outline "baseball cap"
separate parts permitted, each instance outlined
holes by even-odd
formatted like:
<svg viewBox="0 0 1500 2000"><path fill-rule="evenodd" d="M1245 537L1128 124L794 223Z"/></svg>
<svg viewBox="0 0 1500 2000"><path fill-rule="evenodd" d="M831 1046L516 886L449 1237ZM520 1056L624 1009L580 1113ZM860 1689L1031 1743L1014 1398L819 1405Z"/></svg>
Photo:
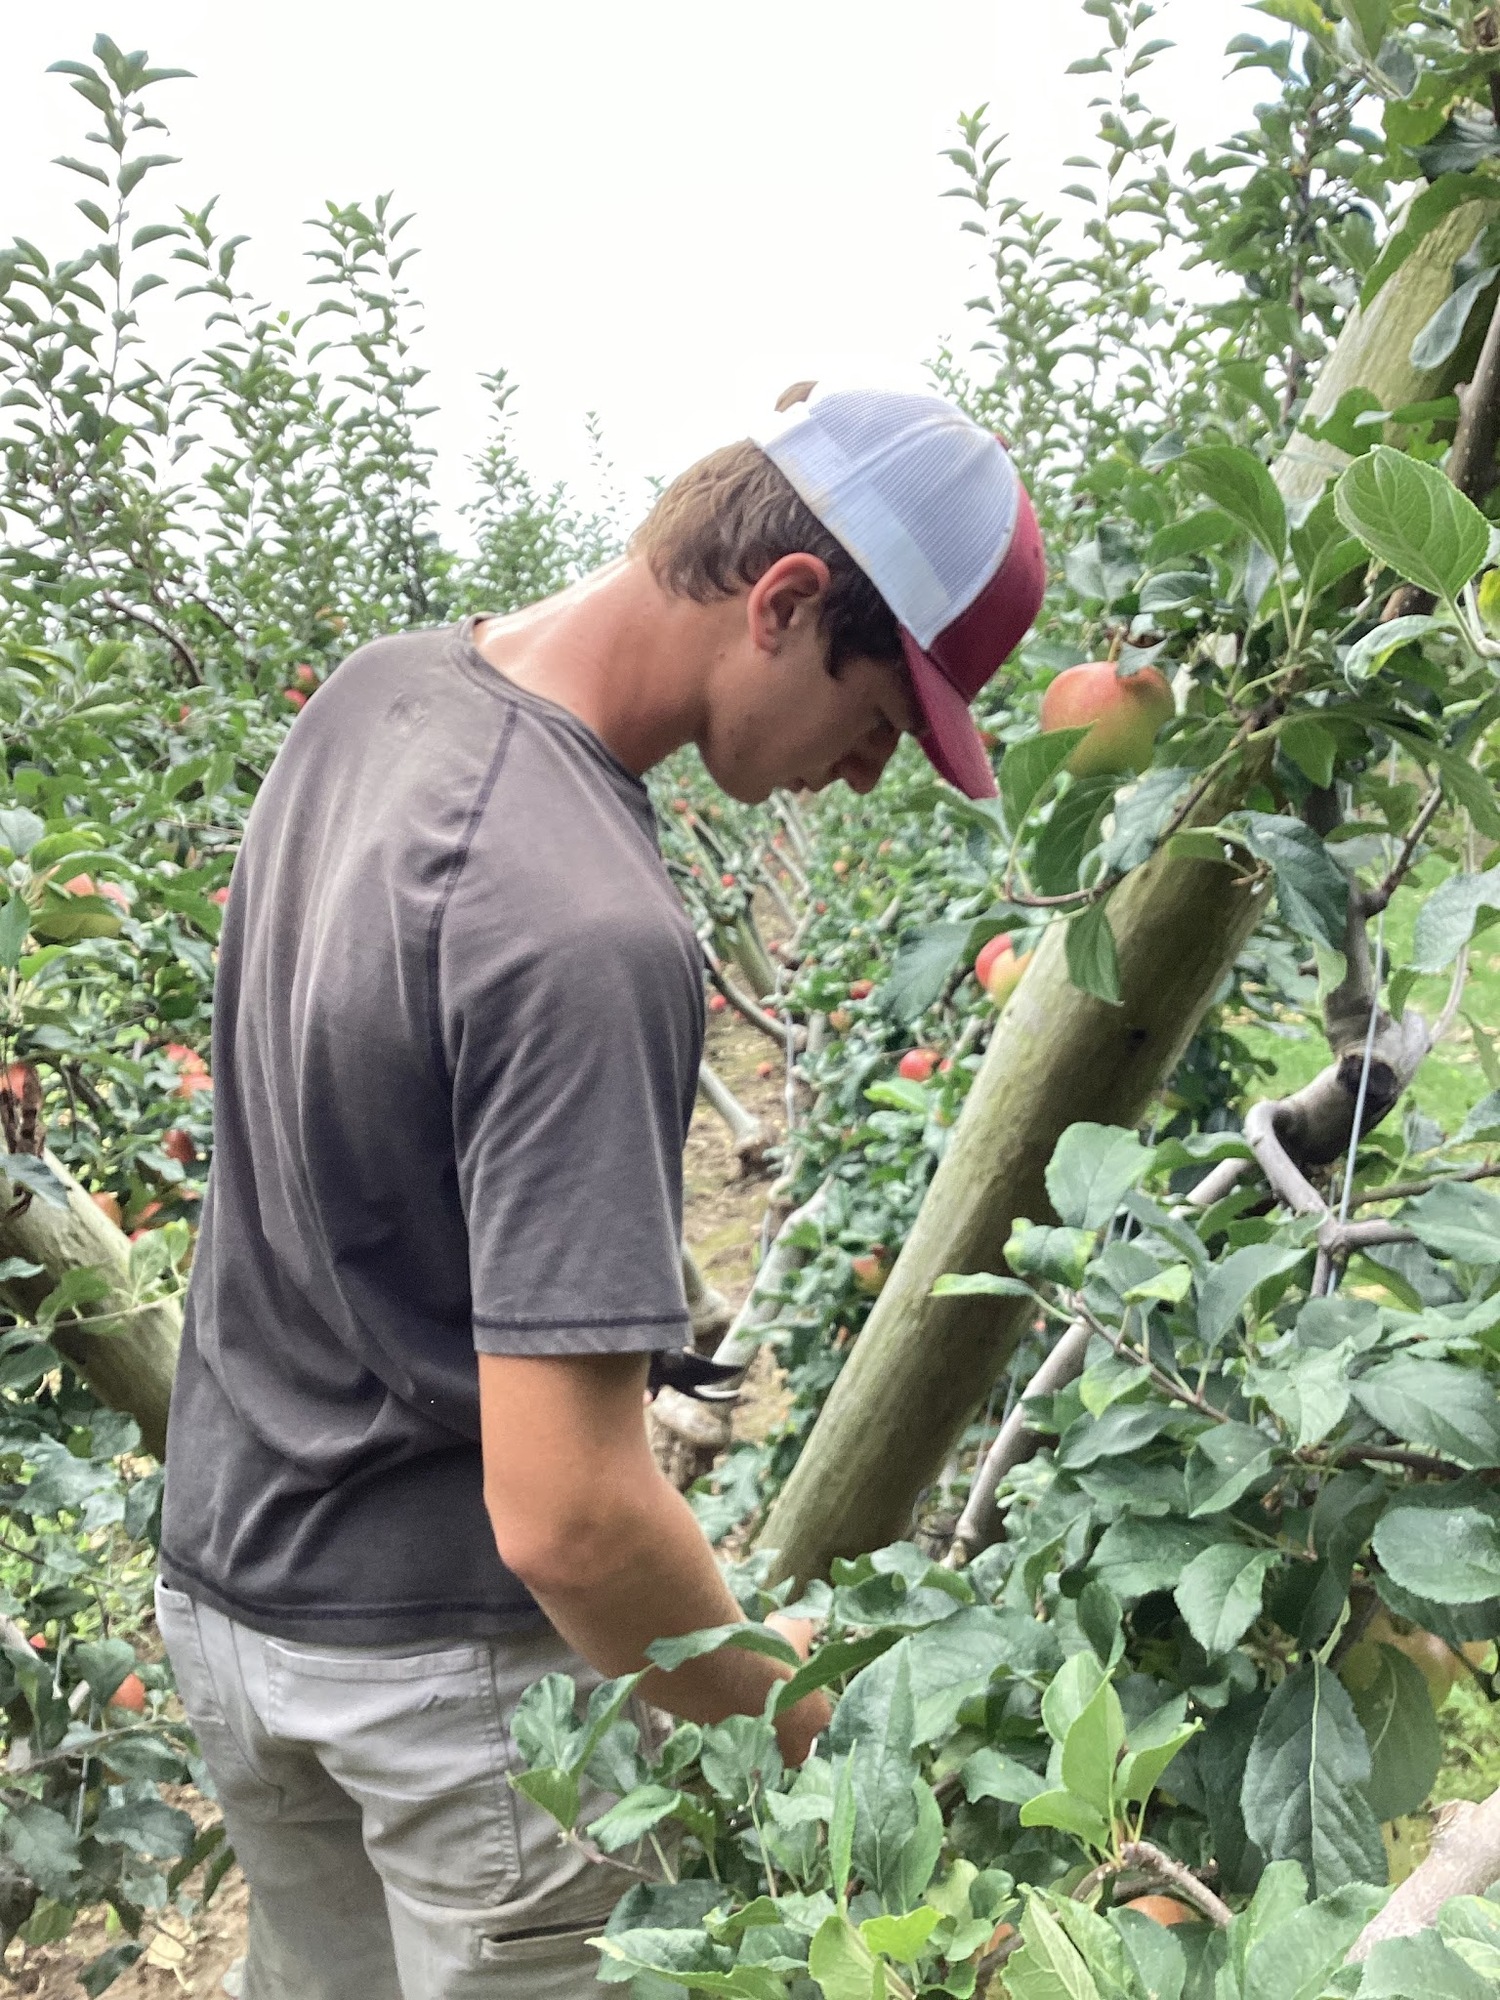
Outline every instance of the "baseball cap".
<svg viewBox="0 0 1500 2000"><path fill-rule="evenodd" d="M799 407L783 426L755 440L810 509L870 579L897 619L922 727L917 738L936 771L972 798L993 797L997 789L987 753L968 706L1016 647L1037 616L1045 590L1045 557L1031 501L1002 442L938 396L862 389L824 392Z"/></svg>

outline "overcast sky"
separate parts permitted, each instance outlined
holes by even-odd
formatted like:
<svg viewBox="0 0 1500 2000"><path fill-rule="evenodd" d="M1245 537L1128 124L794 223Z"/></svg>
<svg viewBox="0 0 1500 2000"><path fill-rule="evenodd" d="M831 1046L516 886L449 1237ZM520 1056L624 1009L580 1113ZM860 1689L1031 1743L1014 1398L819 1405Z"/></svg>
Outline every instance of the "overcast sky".
<svg viewBox="0 0 1500 2000"><path fill-rule="evenodd" d="M297 302L308 217L326 195L348 201L394 187L424 252L408 269L422 298L445 495L456 496L483 409L476 376L502 364L520 380L522 451L542 475L586 476L584 412L598 411L610 452L632 488L758 426L785 385L804 376L915 383L942 341L972 338L962 305L981 285L959 203L940 199L957 175L939 149L953 142L956 114L988 101L995 128L1011 135L1006 185L1039 200L1076 176L1060 163L1089 144L1097 79L1063 75L1067 62L1098 47L1103 27L1074 0L660 0L423 0L265 0L245 11L193 0L0 0L0 240L24 233L55 255L78 241L69 205L85 184L46 161L79 145L92 114L47 63L86 55L96 30L196 75L156 93L184 163L141 190L194 205L217 190L223 224L253 238L245 270L277 302ZM1183 148L1231 130L1271 80L1225 79L1228 37L1269 24L1234 0L1166 0L1158 25L1180 45L1144 79L1154 105L1180 120Z"/></svg>

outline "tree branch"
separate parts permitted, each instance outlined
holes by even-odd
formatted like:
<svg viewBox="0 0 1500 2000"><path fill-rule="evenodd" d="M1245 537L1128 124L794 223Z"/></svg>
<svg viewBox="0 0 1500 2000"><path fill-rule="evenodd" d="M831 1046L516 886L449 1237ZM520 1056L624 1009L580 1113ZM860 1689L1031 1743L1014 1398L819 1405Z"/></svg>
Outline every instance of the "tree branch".
<svg viewBox="0 0 1500 2000"><path fill-rule="evenodd" d="M1350 1963L1362 1962L1379 1942L1416 1933L1431 1926L1440 1908L1455 1896L1483 1894L1500 1876L1500 1794L1499 1790L1482 1803L1451 1802L1438 1810L1429 1857L1400 1885L1359 1936L1347 1956Z"/></svg>
<svg viewBox="0 0 1500 2000"><path fill-rule="evenodd" d="M944 1566L958 1569L1001 1537L1001 1521L994 1501L998 1488L1009 1472L1035 1455L1041 1444L1041 1435L1027 1428L1024 1400L1057 1392L1080 1375L1093 1330L1085 1320L1077 1320L1064 1331L1023 1389L976 1470L965 1507L956 1526Z"/></svg>

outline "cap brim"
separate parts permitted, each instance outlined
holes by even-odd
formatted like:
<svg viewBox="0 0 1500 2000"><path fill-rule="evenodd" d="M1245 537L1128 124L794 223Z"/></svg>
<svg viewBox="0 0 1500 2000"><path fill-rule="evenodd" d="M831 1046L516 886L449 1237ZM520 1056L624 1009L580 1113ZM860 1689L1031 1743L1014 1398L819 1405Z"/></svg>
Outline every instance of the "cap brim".
<svg viewBox="0 0 1500 2000"><path fill-rule="evenodd" d="M916 740L938 773L972 799L996 797L997 788L988 753L963 697L904 628L901 635L912 688L923 724Z"/></svg>

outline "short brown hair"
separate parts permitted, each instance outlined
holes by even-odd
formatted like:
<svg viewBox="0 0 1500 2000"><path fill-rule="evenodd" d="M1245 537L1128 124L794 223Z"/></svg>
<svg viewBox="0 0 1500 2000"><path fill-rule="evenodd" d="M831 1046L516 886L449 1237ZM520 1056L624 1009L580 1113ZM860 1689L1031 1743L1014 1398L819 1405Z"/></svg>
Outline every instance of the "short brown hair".
<svg viewBox="0 0 1500 2000"><path fill-rule="evenodd" d="M645 522L630 539L629 554L643 556L662 588L702 603L734 595L739 587L752 585L783 555L806 552L828 564L831 585L821 608L820 624L829 641L828 671L836 676L847 659L862 657L900 664L904 654L895 615L843 546L811 512L780 470L749 440L718 449L682 473L663 491Z"/></svg>

